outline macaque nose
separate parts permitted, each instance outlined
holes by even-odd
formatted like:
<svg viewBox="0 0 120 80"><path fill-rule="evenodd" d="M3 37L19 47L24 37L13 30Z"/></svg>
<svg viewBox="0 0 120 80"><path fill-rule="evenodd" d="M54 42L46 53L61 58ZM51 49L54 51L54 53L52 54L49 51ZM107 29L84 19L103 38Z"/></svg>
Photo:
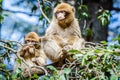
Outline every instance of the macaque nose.
<svg viewBox="0 0 120 80"><path fill-rule="evenodd" d="M29 45L33 43L31 42L28 43Z"/></svg>
<svg viewBox="0 0 120 80"><path fill-rule="evenodd" d="M61 20L65 18L66 17L62 14L64 13L59 13L57 16L58 19Z"/></svg>

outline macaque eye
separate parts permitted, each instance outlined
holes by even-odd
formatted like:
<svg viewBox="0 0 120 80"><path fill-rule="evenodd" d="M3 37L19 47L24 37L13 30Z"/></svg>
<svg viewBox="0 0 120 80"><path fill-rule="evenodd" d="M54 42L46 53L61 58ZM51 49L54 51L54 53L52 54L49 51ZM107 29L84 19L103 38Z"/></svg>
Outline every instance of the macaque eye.
<svg viewBox="0 0 120 80"><path fill-rule="evenodd" d="M65 15L65 11L60 11L60 13L64 13Z"/></svg>
<svg viewBox="0 0 120 80"><path fill-rule="evenodd" d="M31 41L27 40L25 42L26 44L30 42Z"/></svg>

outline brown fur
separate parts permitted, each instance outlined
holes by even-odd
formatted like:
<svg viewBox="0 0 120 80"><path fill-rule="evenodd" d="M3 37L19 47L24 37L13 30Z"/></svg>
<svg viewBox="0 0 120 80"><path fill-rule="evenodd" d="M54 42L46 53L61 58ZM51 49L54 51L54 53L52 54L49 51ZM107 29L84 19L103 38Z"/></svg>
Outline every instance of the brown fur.
<svg viewBox="0 0 120 80"><path fill-rule="evenodd" d="M31 32L29 33L25 36L24 40L27 41L26 45L22 46L24 47L19 48L18 52L17 53L18 56L22 58L29 67L32 66L42 66L46 65L46 59L47 59L45 54L43 50L41 48L39 44L40 44L40 38L35 32ZM27 77L29 76L28 72L28 68L24 63L20 64L17 63L17 62L15 64L14 71L19 67L23 70L23 74L26 78ZM39 69L31 69L31 74L37 73L38 74L43 73L43 71ZM34 42L37 44L30 44L28 45L29 42Z"/></svg>
<svg viewBox="0 0 120 80"><path fill-rule="evenodd" d="M46 32L45 37L49 37L49 38L46 42L44 46L44 48L45 52L50 59L54 62L56 62L60 60L61 60L61 58L67 55L66 52L67 51L71 49L76 49L80 50L82 47L84 43L84 39L82 39L81 34L81 33L78 22L74 15L75 14L74 7L66 3L62 3L58 5L54 8L53 20L52 18L52 20L49 27L48 28ZM60 11L65 11L67 13L65 17L66 18L62 20L58 20L56 16L54 15L56 14Z"/></svg>
<svg viewBox="0 0 120 80"><path fill-rule="evenodd" d="M65 16L66 18L64 20L60 21L58 21L58 23L62 28L66 28L66 27L70 26L71 22L73 21L75 16L74 15L74 7L73 7L66 3L62 3L56 6L58 7L55 7L54 12L55 15L57 12L64 11L66 12L67 16Z"/></svg>
<svg viewBox="0 0 120 80"><path fill-rule="evenodd" d="M24 39L25 41L30 40L31 41L40 42L40 37L38 36L39 35L34 32L31 32L27 34Z"/></svg>

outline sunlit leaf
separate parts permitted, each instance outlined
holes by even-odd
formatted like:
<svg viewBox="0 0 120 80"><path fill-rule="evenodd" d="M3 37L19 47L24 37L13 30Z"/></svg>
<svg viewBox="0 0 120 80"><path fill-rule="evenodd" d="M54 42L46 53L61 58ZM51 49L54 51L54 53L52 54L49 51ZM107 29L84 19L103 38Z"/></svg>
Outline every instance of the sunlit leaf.
<svg viewBox="0 0 120 80"><path fill-rule="evenodd" d="M118 80L118 79L117 75L113 75L113 73L110 78L110 80Z"/></svg>
<svg viewBox="0 0 120 80"><path fill-rule="evenodd" d="M8 14L4 14L4 16L8 16Z"/></svg>
<svg viewBox="0 0 120 80"><path fill-rule="evenodd" d="M61 74L58 80L66 80L65 75L63 74Z"/></svg>
<svg viewBox="0 0 120 80"><path fill-rule="evenodd" d="M4 80L3 74L2 76L0 73L0 80Z"/></svg>
<svg viewBox="0 0 120 80"><path fill-rule="evenodd" d="M5 68L6 66L6 65L2 63L1 62L0 67Z"/></svg>
<svg viewBox="0 0 120 80"><path fill-rule="evenodd" d="M120 43L120 33L117 38L116 38L111 39L115 41L118 40L119 45Z"/></svg>
<svg viewBox="0 0 120 80"><path fill-rule="evenodd" d="M88 17L88 14L85 12L84 12L81 14L85 17Z"/></svg>
<svg viewBox="0 0 120 80"><path fill-rule="evenodd" d="M97 49L93 51L96 53L100 53L100 50Z"/></svg>
<svg viewBox="0 0 120 80"><path fill-rule="evenodd" d="M2 1L3 0L0 0L0 4Z"/></svg>
<svg viewBox="0 0 120 80"><path fill-rule="evenodd" d="M107 45L108 43L105 41L100 41L101 44Z"/></svg>
<svg viewBox="0 0 120 80"><path fill-rule="evenodd" d="M51 66L47 66L47 68L51 69L49 70L57 71L57 69L55 67Z"/></svg>
<svg viewBox="0 0 120 80"><path fill-rule="evenodd" d="M111 15L109 11L107 10L102 10L102 9L97 13L101 13L97 18L99 19L102 25L103 26L107 25L109 23Z"/></svg>
<svg viewBox="0 0 120 80"><path fill-rule="evenodd" d="M22 69L21 68L17 68L15 72L17 73L15 74L18 74L22 72Z"/></svg>
<svg viewBox="0 0 120 80"><path fill-rule="evenodd" d="M71 49L73 50L69 50L70 55L71 54L76 54L81 52L79 50Z"/></svg>
<svg viewBox="0 0 120 80"><path fill-rule="evenodd" d="M73 55L74 60L75 59L80 58L84 55L82 54L77 54Z"/></svg>
<svg viewBox="0 0 120 80"><path fill-rule="evenodd" d="M69 74L71 71L71 69L69 68L64 68L64 72L65 74Z"/></svg>
<svg viewBox="0 0 120 80"><path fill-rule="evenodd" d="M36 73L31 77L35 79L36 78L37 79L39 77Z"/></svg>
<svg viewBox="0 0 120 80"><path fill-rule="evenodd" d="M20 58L17 58L16 60L20 65L22 62Z"/></svg>
<svg viewBox="0 0 120 80"><path fill-rule="evenodd" d="M106 59L109 55L109 53L105 53L103 59L103 63L105 63Z"/></svg>

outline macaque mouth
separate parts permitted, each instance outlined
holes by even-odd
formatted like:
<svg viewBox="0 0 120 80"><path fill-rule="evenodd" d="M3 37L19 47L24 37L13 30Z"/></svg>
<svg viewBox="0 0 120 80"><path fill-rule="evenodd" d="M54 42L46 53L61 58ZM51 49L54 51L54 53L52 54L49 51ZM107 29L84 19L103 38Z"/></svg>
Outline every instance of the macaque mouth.
<svg viewBox="0 0 120 80"><path fill-rule="evenodd" d="M58 18L59 21L65 20L65 18Z"/></svg>
<svg viewBox="0 0 120 80"><path fill-rule="evenodd" d="M59 11L61 12L56 12L55 14L56 18L60 21L66 19L66 17L68 14L68 13L64 11Z"/></svg>

